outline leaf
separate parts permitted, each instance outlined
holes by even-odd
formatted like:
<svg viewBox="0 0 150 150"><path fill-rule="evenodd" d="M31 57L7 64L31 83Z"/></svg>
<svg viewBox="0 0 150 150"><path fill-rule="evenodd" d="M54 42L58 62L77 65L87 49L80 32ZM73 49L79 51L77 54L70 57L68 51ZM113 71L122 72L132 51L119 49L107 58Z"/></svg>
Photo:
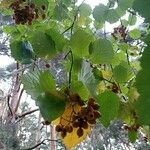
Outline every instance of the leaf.
<svg viewBox="0 0 150 150"><path fill-rule="evenodd" d="M82 67L80 72L79 75L79 81L83 81L81 82L86 86L90 93L90 95L94 95L93 96L96 94L97 82L93 74L92 69L89 62L83 61L82 63Z"/></svg>
<svg viewBox="0 0 150 150"><path fill-rule="evenodd" d="M144 125L150 125L150 118L149 120L150 112L150 87L149 89L150 81L150 70L149 72L150 61L149 57L150 53L150 41L148 41L148 45L145 49L143 55L141 59L141 64L142 70L140 70L138 74L137 74L135 86L136 87L139 94L140 94L139 98L135 103L136 110L139 118L139 122ZM149 40L149 35L147 39Z"/></svg>
<svg viewBox="0 0 150 150"><path fill-rule="evenodd" d="M124 121L124 123L128 124L132 124L130 123L133 122L133 116L132 118L133 115L131 113L131 105L130 107L131 103L125 103L120 101L119 105L119 109L117 118Z"/></svg>
<svg viewBox="0 0 150 150"><path fill-rule="evenodd" d="M122 9L123 10L127 10L127 9L132 7L134 0L118 0L118 7Z"/></svg>
<svg viewBox="0 0 150 150"><path fill-rule="evenodd" d="M108 70L101 70L103 78L106 79L110 79L112 76L112 72Z"/></svg>
<svg viewBox="0 0 150 150"><path fill-rule="evenodd" d="M119 20L119 16L117 11L114 9L110 9L106 14L106 21L108 21L110 23L114 23L118 21Z"/></svg>
<svg viewBox="0 0 150 150"><path fill-rule="evenodd" d="M99 4L99 5L95 7L93 11L93 15L94 19L98 22L104 22L105 20L105 14L108 10L109 8L106 6L102 4Z"/></svg>
<svg viewBox="0 0 150 150"><path fill-rule="evenodd" d="M110 121L111 121L117 117L119 108L119 97L114 93L110 91L105 91L105 92L99 95L98 94L97 101L99 103L100 107L100 111L102 116L101 116L100 120L105 127L108 127L110 123Z"/></svg>
<svg viewBox="0 0 150 150"><path fill-rule="evenodd" d="M137 138L137 131L131 130L132 131L128 131L128 137L131 143L135 143L135 142Z"/></svg>
<svg viewBox="0 0 150 150"><path fill-rule="evenodd" d="M61 51L62 51L64 46L65 46L67 40L65 39L63 35L58 32L58 31L53 28L52 28L48 30L47 30L46 34L50 36L55 43L55 46L56 50Z"/></svg>
<svg viewBox="0 0 150 150"><path fill-rule="evenodd" d="M57 91L53 92L50 93L46 92L46 94L40 95L37 99L38 105L40 109L40 111L42 115L42 116L45 120L50 122L62 115L65 109L66 100L65 99L64 95L62 95Z"/></svg>
<svg viewBox="0 0 150 150"><path fill-rule="evenodd" d="M55 81L51 74L47 71L33 71L35 72L28 73L24 75L23 74L22 80L23 86L24 84L24 89L26 90L28 94L30 94L33 99L36 99L41 93L53 91L55 90Z"/></svg>
<svg viewBox="0 0 150 150"><path fill-rule="evenodd" d="M60 0L60 2L56 4L54 11L54 15L53 13L54 17L54 19L55 19L59 21L61 21L67 18L68 16L67 11L68 13L68 10L66 6L67 5L64 5Z"/></svg>
<svg viewBox="0 0 150 150"><path fill-rule="evenodd" d="M128 74L128 69L124 66L120 64L114 68L113 71L113 78L114 78L116 82L121 83L125 82L127 79L127 74L128 76L127 72Z"/></svg>
<svg viewBox="0 0 150 150"><path fill-rule="evenodd" d="M102 71L101 70L97 68L93 68L92 71L93 74L96 80L100 81L104 80L103 79Z"/></svg>
<svg viewBox="0 0 150 150"><path fill-rule="evenodd" d="M56 55L55 44L51 37L45 34L44 32L40 31L35 31L34 33L33 31L32 38L31 36L30 41L32 45L34 51L37 56L42 57L48 56L50 57L54 55L55 53Z"/></svg>
<svg viewBox="0 0 150 150"><path fill-rule="evenodd" d="M37 0L39 1L35 0L32 0L32 4L33 3L39 6L43 5L47 6L48 4L48 0Z"/></svg>
<svg viewBox="0 0 150 150"><path fill-rule="evenodd" d="M89 96L89 92L86 86L80 81L75 80L75 82L73 79L71 89L76 93L78 93L83 100L87 100Z"/></svg>
<svg viewBox="0 0 150 150"><path fill-rule="evenodd" d="M13 58L14 57L16 61L20 61L18 62L25 64L31 63L34 58L34 54L31 44L27 41L14 41L10 43L11 54Z"/></svg>
<svg viewBox="0 0 150 150"><path fill-rule="evenodd" d="M127 27L129 22L125 19L122 19L122 25L126 27Z"/></svg>
<svg viewBox="0 0 150 150"><path fill-rule="evenodd" d="M137 91L138 90L134 87L131 87L128 92L129 101L133 102L138 99L140 95L139 94Z"/></svg>
<svg viewBox="0 0 150 150"><path fill-rule="evenodd" d="M134 15L130 14L128 18L128 21L129 25L134 26L132 25L136 25L135 24L137 20L137 19L136 15Z"/></svg>
<svg viewBox="0 0 150 150"><path fill-rule="evenodd" d="M84 141L91 132L91 128L89 127L88 129L84 129L84 133L82 137L79 138L76 133L77 132L77 128L74 129L72 133L69 134L63 139L62 140L65 145L67 149L70 149L74 147L80 143L83 142L83 139Z"/></svg>
<svg viewBox="0 0 150 150"><path fill-rule="evenodd" d="M124 51L125 52L130 48L132 47L128 47L130 46L126 43L121 43L119 46L120 50Z"/></svg>
<svg viewBox="0 0 150 150"><path fill-rule="evenodd" d="M92 11L92 10L90 6L91 5L85 4L87 3L82 3L79 8L79 11L82 16L90 16Z"/></svg>
<svg viewBox="0 0 150 150"><path fill-rule="evenodd" d="M70 45L74 54L80 57L85 56L87 56L89 54L88 49L89 45L92 40L92 38L91 34L90 34L84 30L82 29L78 29L72 36L70 41Z"/></svg>
<svg viewBox="0 0 150 150"><path fill-rule="evenodd" d="M113 50L111 42L105 39L99 38L101 39L99 39L94 42L92 47L93 47L91 56L91 60L93 63L100 64L110 64L112 61L114 53Z"/></svg>
<svg viewBox="0 0 150 150"><path fill-rule="evenodd" d="M138 29L134 29L130 31L129 34L131 38L135 39L139 39L141 37L141 33Z"/></svg>
<svg viewBox="0 0 150 150"><path fill-rule="evenodd" d="M145 1L141 0L134 0L133 7L133 9L139 13L142 17L144 17L146 22L150 22L150 14L149 16L150 12L150 8L149 10L150 2L149 0L143 0Z"/></svg>
<svg viewBox="0 0 150 150"><path fill-rule="evenodd" d="M12 2L14 2L14 0L2 0L0 3L0 8L5 8L5 9L9 8Z"/></svg>
<svg viewBox="0 0 150 150"><path fill-rule="evenodd" d="M65 145L67 149L70 149L74 147L81 142L90 134L91 130L90 124L88 128L89 129L84 129L84 133L82 137L79 138L77 135L77 133L76 133L78 128L73 128L73 132L69 133L66 134L68 135L64 138L62 140ZM81 108L82 107L76 104L73 108L71 104L67 104L64 112L61 118L59 118L53 121L52 124L56 125L60 123L61 121L61 124L65 126L66 124L67 126L70 121L69 118L71 118L71 115L75 114L72 112L74 112L78 113L80 110Z"/></svg>

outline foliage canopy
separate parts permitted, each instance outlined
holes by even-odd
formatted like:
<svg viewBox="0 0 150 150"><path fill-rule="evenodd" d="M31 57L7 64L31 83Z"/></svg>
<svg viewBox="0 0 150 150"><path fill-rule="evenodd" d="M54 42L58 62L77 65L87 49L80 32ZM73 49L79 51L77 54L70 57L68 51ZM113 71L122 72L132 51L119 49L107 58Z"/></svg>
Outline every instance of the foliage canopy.
<svg viewBox="0 0 150 150"><path fill-rule="evenodd" d="M10 35L10 44L11 56L21 65L30 67L23 74L21 79L25 89L36 102L40 109L42 115L45 120L56 125L61 125L60 133L66 146L70 148L74 146L84 139L90 132L94 124L99 121L107 128L113 119L121 119L129 128L129 138L133 143L136 139L137 131L146 126L149 130L147 136L150 132L150 70L149 72L150 61L149 57L150 51L150 38L149 34L150 10L149 8L150 4L150 0L109 0L106 5L100 4L93 9L83 1L79 6L74 0L33 0L29 1L17 0L3 0L0 4L0 8L2 13L13 15L14 26L3 26L4 32ZM68 75L68 79L61 85L57 84L57 80L56 76L52 74L51 69L50 60L61 53L64 58L61 63ZM119 24L110 35L107 30L106 22L112 24L118 22ZM136 23L140 16L144 18L143 28L135 26ZM72 136L75 137L75 140L69 141ZM122 18L126 14L128 15L127 19ZM90 110L94 114L89 114ZM83 114L84 118L79 115ZM60 121L64 119L66 121ZM73 125L73 131L71 131Z"/></svg>

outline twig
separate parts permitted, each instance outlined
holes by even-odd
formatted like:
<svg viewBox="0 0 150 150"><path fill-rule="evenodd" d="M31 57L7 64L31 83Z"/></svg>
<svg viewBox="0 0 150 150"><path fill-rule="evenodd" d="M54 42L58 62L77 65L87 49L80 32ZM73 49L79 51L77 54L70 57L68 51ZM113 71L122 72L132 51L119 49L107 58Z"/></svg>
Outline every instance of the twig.
<svg viewBox="0 0 150 150"><path fill-rule="evenodd" d="M64 31L61 33L63 34L69 30L71 29L71 36L72 34L74 25L78 14L78 9L74 17L74 19L70 27L69 27Z"/></svg>
<svg viewBox="0 0 150 150"><path fill-rule="evenodd" d="M71 25L72 26L70 26L64 31L61 33L63 34L69 30L71 30L71 36L73 32L73 29L75 22L77 18L79 9L81 6L85 1L86 0L83 0L81 4L79 5L74 17L73 21Z"/></svg>
<svg viewBox="0 0 150 150"><path fill-rule="evenodd" d="M16 112L18 108L22 95L24 91L24 89L21 89L21 91L16 105L14 111Z"/></svg>
<svg viewBox="0 0 150 150"><path fill-rule="evenodd" d="M23 150L32 150L38 147L43 144L47 145L43 142L48 141L52 141L59 142L59 140L53 140L49 139L45 139L43 140L32 147L25 149Z"/></svg>
<svg viewBox="0 0 150 150"><path fill-rule="evenodd" d="M32 110L21 114L17 116L20 118L25 117L25 116L33 113L37 111L39 111L38 107L37 109Z"/></svg>
<svg viewBox="0 0 150 150"><path fill-rule="evenodd" d="M18 69L14 71L9 74L8 75L8 76L13 75L15 75L25 70L26 69L30 68L33 64L30 64L28 65L23 68Z"/></svg>
<svg viewBox="0 0 150 150"><path fill-rule="evenodd" d="M65 55L64 59L66 59L69 54L71 54L71 64L69 72L69 89L71 87L71 83L72 75L72 71L73 67L74 59L73 55L72 50L68 50L70 51Z"/></svg>
<svg viewBox="0 0 150 150"><path fill-rule="evenodd" d="M11 95L9 94L7 98L7 103L11 116L13 116L13 112L11 107L10 104L10 99Z"/></svg>

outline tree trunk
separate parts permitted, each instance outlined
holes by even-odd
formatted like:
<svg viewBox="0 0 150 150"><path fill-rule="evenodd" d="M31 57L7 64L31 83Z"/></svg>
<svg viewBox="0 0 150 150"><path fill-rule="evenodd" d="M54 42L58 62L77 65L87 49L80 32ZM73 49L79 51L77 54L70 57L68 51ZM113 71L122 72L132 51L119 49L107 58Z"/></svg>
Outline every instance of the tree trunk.
<svg viewBox="0 0 150 150"><path fill-rule="evenodd" d="M55 128L52 124L50 127L50 140L51 138L50 145L50 150L56 150L56 140L55 142L56 139Z"/></svg>
<svg viewBox="0 0 150 150"><path fill-rule="evenodd" d="M38 128L36 134L35 145L39 143L40 142L41 134L40 127L41 129L41 114L39 113L38 126ZM38 147L34 150L40 150L40 147Z"/></svg>

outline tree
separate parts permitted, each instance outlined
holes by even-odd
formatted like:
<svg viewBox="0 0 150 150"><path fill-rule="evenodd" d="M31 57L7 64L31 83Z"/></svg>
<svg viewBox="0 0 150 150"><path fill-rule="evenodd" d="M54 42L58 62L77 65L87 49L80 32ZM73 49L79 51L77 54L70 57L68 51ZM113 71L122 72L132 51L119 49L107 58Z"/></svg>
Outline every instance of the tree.
<svg viewBox="0 0 150 150"><path fill-rule="evenodd" d="M44 120L44 124L55 126L58 133L67 149L74 147L88 136L96 123L100 123L106 128L111 129L111 123L116 120L122 120L121 126L128 135L129 140L134 143L140 133L144 134L145 140L150 140L150 121L149 117L150 113L149 87L150 83L149 62L149 49L150 45L149 34L149 23L150 19L149 12L149 1L135 0L109 0L106 5L100 4L93 9L83 1L78 6L76 0L48 0L30 0L3 0L0 4L1 8L1 14L12 15L13 19L11 24L3 25L3 32L9 35L9 44L11 55L16 61L16 66L15 79L12 93L8 95L8 116L13 123L18 117L18 110L24 89L35 101ZM51 139L47 138L36 142L34 146L28 149L38 148L39 145L43 145L47 142L58 141L52 137ZM118 26L114 26L114 31L110 33L106 25L107 22L111 24L118 22ZM140 27L134 26L140 17L144 18L144 24ZM123 15L127 15L127 19L123 19ZM37 137L39 140L39 132Z"/></svg>

